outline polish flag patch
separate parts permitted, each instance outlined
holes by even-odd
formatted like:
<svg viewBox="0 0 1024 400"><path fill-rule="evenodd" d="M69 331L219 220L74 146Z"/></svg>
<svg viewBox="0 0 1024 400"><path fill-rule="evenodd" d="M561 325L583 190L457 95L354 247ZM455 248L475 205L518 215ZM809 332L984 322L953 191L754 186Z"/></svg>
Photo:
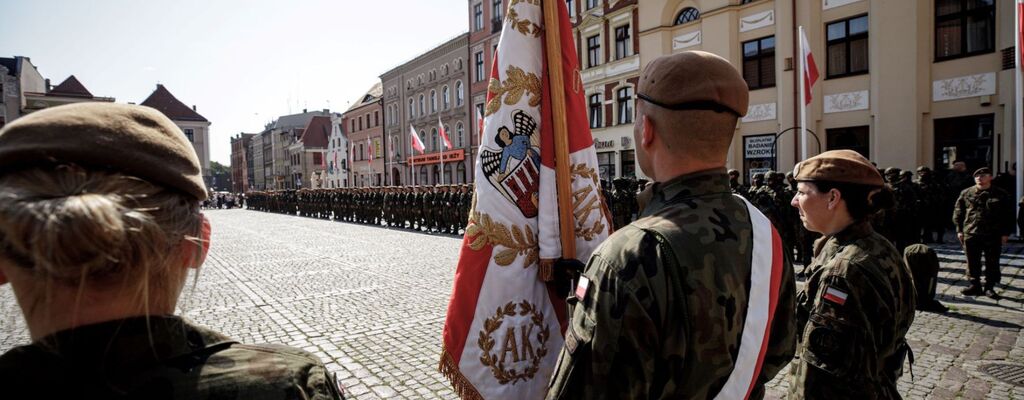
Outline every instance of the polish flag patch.
<svg viewBox="0 0 1024 400"><path fill-rule="evenodd" d="M576 299L581 301L585 298L590 281L587 277L580 275L579 282L577 286L575 291L575 295Z"/></svg>
<svg viewBox="0 0 1024 400"><path fill-rule="evenodd" d="M838 305L844 305L847 299L848 294L840 290L830 287L828 287L823 297L826 300L834 303Z"/></svg>

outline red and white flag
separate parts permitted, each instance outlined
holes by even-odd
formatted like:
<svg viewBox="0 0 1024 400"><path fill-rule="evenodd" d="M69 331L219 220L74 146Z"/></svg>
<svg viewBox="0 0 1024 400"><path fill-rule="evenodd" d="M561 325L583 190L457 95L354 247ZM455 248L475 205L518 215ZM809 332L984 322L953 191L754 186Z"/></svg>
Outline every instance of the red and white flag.
<svg viewBox="0 0 1024 400"><path fill-rule="evenodd" d="M410 126L410 135L412 147L421 154L423 154L425 150L425 147L423 142L412 126Z"/></svg>
<svg viewBox="0 0 1024 400"><path fill-rule="evenodd" d="M816 83L819 78L819 72L815 61L805 32L801 29L800 36L803 59L804 99L804 104L809 105L812 99L812 86Z"/></svg>
<svg viewBox="0 0 1024 400"><path fill-rule="evenodd" d="M348 171L353 169L353 164L355 151L354 142L350 143L350 150L348 159L347 163L347 167Z"/></svg>
<svg viewBox="0 0 1024 400"><path fill-rule="evenodd" d="M486 119L475 170L475 201L464 236L443 334L443 346L439 370L449 379L456 392L464 399L543 399L562 344L566 320L564 300L539 279L539 265L561 257L555 164L554 131L551 92L564 92L568 138L572 215L577 259L584 261L611 232L609 217L600 195L597 157L588 124L571 27L564 2L558 2L558 25L545 29L548 35L558 35L561 43L561 60L546 60L542 2L512 2L508 15L514 11L523 24L504 24L492 69L484 115ZM561 68L566 81L561 87L552 87L548 78L548 68Z"/></svg>
<svg viewBox="0 0 1024 400"><path fill-rule="evenodd" d="M373 144L368 136L367 141L367 154L368 160L372 162L374 159L374 149Z"/></svg>
<svg viewBox="0 0 1024 400"><path fill-rule="evenodd" d="M482 137L482 135L484 131L484 118L481 112L481 108L476 108L476 112L477 124L478 130L477 131L479 136Z"/></svg>
<svg viewBox="0 0 1024 400"><path fill-rule="evenodd" d="M446 149L451 149L453 148L452 144L442 123L440 117L438 119L438 130L443 143Z"/></svg>

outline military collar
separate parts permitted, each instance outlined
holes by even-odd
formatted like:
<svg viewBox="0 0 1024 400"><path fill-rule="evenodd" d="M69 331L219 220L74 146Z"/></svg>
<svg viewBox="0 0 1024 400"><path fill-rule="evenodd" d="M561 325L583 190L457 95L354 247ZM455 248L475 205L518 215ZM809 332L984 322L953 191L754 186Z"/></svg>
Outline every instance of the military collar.
<svg viewBox="0 0 1024 400"><path fill-rule="evenodd" d="M648 216L670 203L674 203L684 199L712 194L732 194L726 167L720 167L681 175L664 182L656 182L651 186L652 196L651 202L643 212L643 216Z"/></svg>
<svg viewBox="0 0 1024 400"><path fill-rule="evenodd" d="M838 243L843 244L851 243L857 240L874 234L875 232L870 222L866 221L862 221L858 222L855 222L833 236L837 241Z"/></svg>
<svg viewBox="0 0 1024 400"><path fill-rule="evenodd" d="M33 344L73 362L91 364L97 368L122 370L136 366L143 366L158 361L169 360L192 353L202 349L224 344L234 343L231 339L217 332L193 325L182 318L168 315L162 316L137 317L94 324L61 331L43 338Z"/></svg>

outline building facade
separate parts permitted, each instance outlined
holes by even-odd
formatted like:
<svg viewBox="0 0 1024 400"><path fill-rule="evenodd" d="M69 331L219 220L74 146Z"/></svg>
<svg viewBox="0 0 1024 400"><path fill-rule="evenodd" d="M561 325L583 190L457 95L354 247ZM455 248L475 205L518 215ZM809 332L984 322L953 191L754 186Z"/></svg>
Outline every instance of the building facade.
<svg viewBox="0 0 1024 400"><path fill-rule="evenodd" d="M751 90L749 114L739 124L728 164L747 175L768 169L791 170L800 154L799 139L792 129L799 125L796 80L797 26L804 26L821 78L811 91L813 99L807 109L808 155L831 149L854 149L883 167L912 168L924 164L943 174L957 160L965 161L970 169L986 166L1002 172L1013 164L1014 133L1014 5L1012 1L975 0L787 0L645 0L639 10L641 68L657 56L689 50L705 50L726 58L741 70Z"/></svg>
<svg viewBox="0 0 1024 400"><path fill-rule="evenodd" d="M196 106L187 106L177 98L161 84L157 84L156 89L140 104L157 109L164 114L181 129L183 133L193 146L199 159L202 169L202 174L207 187L211 187L210 155L209 142L209 129L211 122L197 112Z"/></svg>
<svg viewBox="0 0 1024 400"><path fill-rule="evenodd" d="M231 190L236 193L243 193L249 191L254 184L252 175L253 171L252 165L253 159L251 151L253 138L259 134L253 133L241 133L231 138L231 158L232 186Z"/></svg>
<svg viewBox="0 0 1024 400"><path fill-rule="evenodd" d="M331 132L332 116L313 116L301 134L288 148L292 181L295 188L321 188L326 187L326 155L328 142Z"/></svg>
<svg viewBox="0 0 1024 400"><path fill-rule="evenodd" d="M115 98L94 96L73 74L56 86L52 86L49 79L45 79L28 57L17 56L12 58L0 58L0 127L26 114L46 108L62 105L83 102L114 102Z"/></svg>
<svg viewBox="0 0 1024 400"><path fill-rule="evenodd" d="M469 33L464 33L381 75L386 139L395 144L396 161L389 168L396 185L428 185L472 182L473 161L474 149L478 144L470 130L471 108L467 102L467 75L469 67L466 62ZM415 131L425 145L424 153L413 151L410 130ZM440 132L441 126L448 135L453 148L445 148Z"/></svg>
<svg viewBox="0 0 1024 400"><path fill-rule="evenodd" d="M340 116L325 109L320 111L311 111L305 110L301 113L282 116L266 126L265 130L253 138L252 145L254 168L254 189L259 190L271 190L294 189L301 187L308 187L308 182L300 185L296 179L293 163L291 146L301 139L304 131L314 117L319 116L330 118Z"/></svg>
<svg viewBox="0 0 1024 400"><path fill-rule="evenodd" d="M343 120L341 116L333 116L331 123L331 133L328 141L327 154L326 188L340 188L349 187L350 178L349 173L349 141L345 133Z"/></svg>
<svg viewBox="0 0 1024 400"><path fill-rule="evenodd" d="M467 157L475 163L478 148L480 143L481 127L478 119L483 117L486 100L488 83L492 71L494 56L498 43L509 4L509 0L469 0L469 29L466 79L469 92L469 101L467 105L471 123L467 130L470 134L471 146ZM574 8L569 1L570 8Z"/></svg>
<svg viewBox="0 0 1024 400"><path fill-rule="evenodd" d="M573 23L581 76L584 86L589 122L597 153L600 178L609 182L616 177L636 177L636 159L633 141L633 124L636 88L640 71L639 36L637 28L639 15L637 0L609 2L608 1L567 1L570 17Z"/></svg>
<svg viewBox="0 0 1024 400"><path fill-rule="evenodd" d="M356 187L391 185L393 179L401 182L400 176L396 176L389 169L397 156L387 151L395 146L384 135L384 123L381 102L382 87L379 82L374 85L349 108L342 116L342 124L347 130L350 146L352 165L349 175L349 181Z"/></svg>

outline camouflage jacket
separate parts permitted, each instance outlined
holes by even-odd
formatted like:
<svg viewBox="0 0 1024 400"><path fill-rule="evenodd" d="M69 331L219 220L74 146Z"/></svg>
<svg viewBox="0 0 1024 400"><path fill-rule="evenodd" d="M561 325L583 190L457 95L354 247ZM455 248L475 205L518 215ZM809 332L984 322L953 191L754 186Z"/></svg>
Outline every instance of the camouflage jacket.
<svg viewBox="0 0 1024 400"><path fill-rule="evenodd" d="M343 399L333 377L316 357L301 350L280 346L265 345L257 346L239 344L216 332L193 325L181 318L170 316L151 316L139 317L96 324L59 332L34 343L12 349L0 357L0 381L6 394L31 394L33 398L146 399Z"/></svg>
<svg viewBox="0 0 1024 400"><path fill-rule="evenodd" d="M1007 236L1013 232L1014 228L1013 223L1014 219L1012 199L1002 189L992 186L984 191L977 186L972 186L962 191L955 205L953 216L953 222L957 233L963 233L965 238L980 237L989 238L1003 236Z"/></svg>
<svg viewBox="0 0 1024 400"><path fill-rule="evenodd" d="M548 390L548 399L650 399L709 398L723 387L734 366L745 319L750 286L752 235L749 213L743 200L731 194L725 168L685 175L655 186L650 203L638 220L615 232L594 252L583 274L590 282L573 310L562 351ZM785 273L765 361L751 398L763 397L763 386L789 362L794 352L796 329L794 315L795 285L791 266L785 257Z"/></svg>
<svg viewBox="0 0 1024 400"><path fill-rule="evenodd" d="M860 222L852 225L836 235L823 237L815 243L815 258L806 270L808 276L805 286L797 295L797 316L799 330L799 347L790 372L789 399L825 399L829 398L886 399L899 398L896 382L901 373L908 348L904 338L915 316L915 291L910 272L894 246L871 228L870 223Z"/></svg>

